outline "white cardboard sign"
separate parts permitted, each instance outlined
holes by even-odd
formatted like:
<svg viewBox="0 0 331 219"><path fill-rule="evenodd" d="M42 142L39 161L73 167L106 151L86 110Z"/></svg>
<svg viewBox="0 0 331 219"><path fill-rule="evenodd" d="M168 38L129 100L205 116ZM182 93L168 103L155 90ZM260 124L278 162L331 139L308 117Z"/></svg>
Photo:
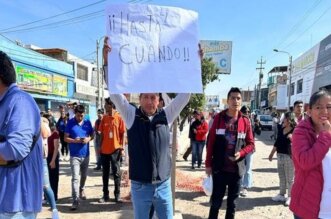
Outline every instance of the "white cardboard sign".
<svg viewBox="0 0 331 219"><path fill-rule="evenodd" d="M201 64L198 52L198 14L193 11L186 10L179 8L152 5L134 4L121 4L119 5L111 5L106 9L107 21L106 19L107 34L110 38L109 42L112 47L112 51L108 56L108 86L110 93L142 93L163 92L186 93L202 93Z"/></svg>

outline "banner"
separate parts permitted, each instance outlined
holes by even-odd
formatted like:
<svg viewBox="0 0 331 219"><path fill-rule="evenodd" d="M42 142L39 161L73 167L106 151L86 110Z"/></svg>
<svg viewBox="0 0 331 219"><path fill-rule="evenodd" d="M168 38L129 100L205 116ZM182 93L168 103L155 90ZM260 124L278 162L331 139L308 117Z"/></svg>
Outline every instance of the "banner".
<svg viewBox="0 0 331 219"><path fill-rule="evenodd" d="M219 96L217 95L206 95L206 105L209 106L213 106L218 107L220 104Z"/></svg>
<svg viewBox="0 0 331 219"><path fill-rule="evenodd" d="M204 57L207 58L211 57L213 61L216 65L219 70L219 73L226 74L230 74L231 72L231 66L232 46L232 42L230 41L226 41L206 40L201 40L200 43L202 48L204 52Z"/></svg>
<svg viewBox="0 0 331 219"><path fill-rule="evenodd" d="M67 78L65 77L60 76L56 75L53 75L53 94L61 96L67 96L68 92L67 91Z"/></svg>
<svg viewBox="0 0 331 219"><path fill-rule="evenodd" d="M15 67L17 76L17 85L23 89L32 91L36 91L48 93L52 93L52 75L35 70L16 65Z"/></svg>
<svg viewBox="0 0 331 219"><path fill-rule="evenodd" d="M112 49L108 56L108 86L110 93L130 93L169 92L182 93L186 92L195 93L202 93L201 64L198 52L198 44L197 27L198 15L196 12L173 7L166 7L153 5L133 4L122 4L118 5L110 5L106 10L106 27Z"/></svg>

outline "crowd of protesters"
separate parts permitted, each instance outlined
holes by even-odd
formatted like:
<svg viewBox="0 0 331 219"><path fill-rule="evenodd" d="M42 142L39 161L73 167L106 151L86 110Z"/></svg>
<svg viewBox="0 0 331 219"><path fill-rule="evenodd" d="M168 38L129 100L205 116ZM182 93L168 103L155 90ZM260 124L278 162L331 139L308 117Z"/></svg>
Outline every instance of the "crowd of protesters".
<svg viewBox="0 0 331 219"><path fill-rule="evenodd" d="M130 104L124 95L112 94L106 99L104 109L98 109L98 119L93 127L90 120L85 115L85 106L69 102L66 106L59 106L60 118L56 121L51 111L40 113L37 105L30 95L20 90L16 84L16 74L10 58L4 53L0 51L0 112L8 112L0 114L0 218L36 218L37 213L41 211L42 191L51 207L53 219L59 218L56 202L58 195L59 171L59 160L70 161L71 175L71 190L72 201L71 210L78 210L81 200L86 200L85 185L90 158L90 142L94 140L97 163L95 170L102 169L103 195L99 201L101 203L110 201L109 186L110 168L114 177L114 202L120 203L121 170L120 164L124 143L128 141L129 167L129 177L131 181L131 197L135 218L149 218L154 212L160 218L173 218L172 193L170 183L171 164L170 127L189 100L191 94L178 94L174 100L167 105L159 106L162 98L159 93L141 93L139 97L139 107ZM321 89L310 97L308 112L303 113L303 101L295 101L292 112L287 112L275 121L274 146L269 156L270 162L277 151L277 166L279 178L279 193L271 200L283 202L292 210L296 219L307 218L331 218L330 200L331 196L331 94ZM194 110L189 133L191 152L186 153L183 158L187 160L187 155L192 154L191 169L202 168L203 162L202 153L206 145L205 172L213 177L213 187L210 203L209 219L217 218L226 192L227 196L226 219L235 218L236 202L240 195L245 197L252 184L252 156L255 151L254 134L261 134L261 124L257 119L250 116L250 108L242 106L241 92L239 88L230 88L227 97L228 108L220 112L213 112L212 119L209 124L200 110Z"/></svg>

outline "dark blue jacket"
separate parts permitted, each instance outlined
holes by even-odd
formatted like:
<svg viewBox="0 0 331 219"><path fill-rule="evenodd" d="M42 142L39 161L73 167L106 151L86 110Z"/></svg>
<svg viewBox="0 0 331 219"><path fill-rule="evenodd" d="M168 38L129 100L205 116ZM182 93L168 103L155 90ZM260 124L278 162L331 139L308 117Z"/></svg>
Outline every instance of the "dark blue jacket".
<svg viewBox="0 0 331 219"><path fill-rule="evenodd" d="M164 181L170 177L171 171L171 148L169 145L170 137L168 123L164 110L160 110L156 113L151 121L141 110L137 108L135 119L131 128L127 131L128 135L128 148L130 160L129 167L129 176L131 180L146 183L156 183Z"/></svg>

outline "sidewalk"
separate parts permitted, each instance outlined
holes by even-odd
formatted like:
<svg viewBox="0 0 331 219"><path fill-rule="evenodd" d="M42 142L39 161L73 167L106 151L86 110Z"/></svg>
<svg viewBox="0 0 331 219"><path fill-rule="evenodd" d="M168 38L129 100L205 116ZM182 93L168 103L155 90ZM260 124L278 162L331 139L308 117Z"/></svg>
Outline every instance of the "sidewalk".
<svg viewBox="0 0 331 219"><path fill-rule="evenodd" d="M259 138L256 142L256 152L253 159L253 188L250 189L247 197L243 198L239 198L236 218L250 218L254 219L265 218L273 219L278 218L288 219L293 217L288 208L281 203L272 202L271 198L278 193L278 186L277 161L269 162L267 158L274 142L268 141L270 134L266 130ZM133 217L131 201L127 200L120 204L110 202L103 204L98 203L98 199L102 197L102 172L93 170L95 163L94 151L91 146L91 159L86 186L86 190L87 200L81 202L80 208L76 211L70 211L71 201L71 179L69 162L61 162L60 167L60 174L58 207L61 218L75 219L82 218L87 219L91 218L96 219L100 218L125 219L132 219ZM209 197L205 196L202 191L192 190L188 190L191 188L177 187L175 197L176 197L175 206L176 211L180 212L181 218L187 219L204 218L208 218L209 206ZM183 161L181 154L185 149L189 142L187 136L187 125L181 135L180 142L180 154L176 163L178 171L188 178L184 179L177 178L177 180L185 180L196 179L192 182L197 187L201 187L201 179L205 174L203 168L199 169L191 170L190 161ZM51 218L51 213L49 210L49 206L45 206L37 218ZM226 204L226 199L221 209L219 218L223 218ZM121 193L125 195L129 193L129 187L123 187ZM113 195L113 181L110 177L110 195Z"/></svg>

